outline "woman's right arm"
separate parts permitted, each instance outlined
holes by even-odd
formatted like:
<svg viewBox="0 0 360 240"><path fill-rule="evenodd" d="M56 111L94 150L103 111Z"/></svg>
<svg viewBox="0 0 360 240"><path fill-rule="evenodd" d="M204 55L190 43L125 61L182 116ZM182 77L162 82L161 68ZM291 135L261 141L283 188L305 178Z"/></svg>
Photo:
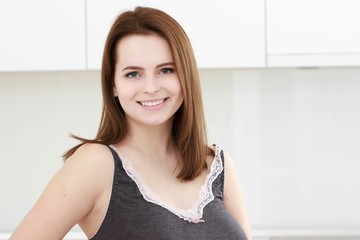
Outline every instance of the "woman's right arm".
<svg viewBox="0 0 360 240"><path fill-rule="evenodd" d="M106 146L95 144L85 144L76 151L65 163L62 167L47 185L40 197L33 207L18 226L10 238L12 240L21 240L25 239L30 240L34 239L38 240L61 239L67 234L70 229L90 213L95 202L99 197L107 179L99 173L104 166L104 158L111 155Z"/></svg>

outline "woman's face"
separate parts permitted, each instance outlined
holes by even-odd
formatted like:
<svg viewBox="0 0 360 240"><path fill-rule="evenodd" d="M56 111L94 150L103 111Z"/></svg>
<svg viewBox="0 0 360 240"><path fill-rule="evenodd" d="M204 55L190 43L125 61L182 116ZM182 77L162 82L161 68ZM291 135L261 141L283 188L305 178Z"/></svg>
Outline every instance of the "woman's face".
<svg viewBox="0 0 360 240"><path fill-rule="evenodd" d="M125 112L126 118L129 123L134 123L153 126L170 123L174 114L179 108L183 101L183 94L176 70L171 50L169 45L165 39L154 34L148 35L130 35L121 39L116 48L117 59L115 73L115 82L114 93L118 98L121 105Z"/></svg>

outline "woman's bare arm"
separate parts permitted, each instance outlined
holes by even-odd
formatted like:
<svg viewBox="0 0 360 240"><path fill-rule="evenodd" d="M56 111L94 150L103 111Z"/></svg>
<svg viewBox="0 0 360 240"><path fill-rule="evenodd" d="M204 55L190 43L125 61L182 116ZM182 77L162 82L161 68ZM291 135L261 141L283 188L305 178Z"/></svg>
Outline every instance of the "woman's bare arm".
<svg viewBox="0 0 360 240"><path fill-rule="evenodd" d="M67 234L69 230L89 213L90 213L96 200L101 193L101 189L103 189L104 180L99 174L103 161L103 157L109 155L106 146L91 144L83 146L77 150L72 157L68 159L61 169L57 173L48 184L36 203L18 226L11 237L10 240L21 240L25 239L30 240L38 240L61 239Z"/></svg>
<svg viewBox="0 0 360 240"><path fill-rule="evenodd" d="M240 183L238 175L234 164L232 160L229 155L225 152L224 154L225 158L225 173L224 200L224 204L233 217L242 227L247 235L248 239L251 240L251 231L245 205L242 187Z"/></svg>

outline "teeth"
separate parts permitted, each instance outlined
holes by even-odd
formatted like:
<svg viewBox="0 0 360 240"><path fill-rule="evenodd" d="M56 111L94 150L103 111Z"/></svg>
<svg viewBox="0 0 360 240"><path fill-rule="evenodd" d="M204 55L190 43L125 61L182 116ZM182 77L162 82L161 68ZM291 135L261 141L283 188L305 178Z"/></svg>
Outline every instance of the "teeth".
<svg viewBox="0 0 360 240"><path fill-rule="evenodd" d="M145 102L139 102L144 106L150 107L158 105L164 102L164 99L160 99L162 100L153 101L149 102L151 101Z"/></svg>

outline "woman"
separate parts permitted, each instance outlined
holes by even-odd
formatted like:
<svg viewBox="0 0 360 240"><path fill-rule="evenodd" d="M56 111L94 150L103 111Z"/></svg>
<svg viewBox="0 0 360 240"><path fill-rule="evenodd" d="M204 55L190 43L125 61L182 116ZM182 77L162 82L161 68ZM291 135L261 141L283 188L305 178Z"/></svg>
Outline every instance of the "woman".
<svg viewBox="0 0 360 240"><path fill-rule="evenodd" d="M108 35L104 51L102 67L103 113L98 133L94 141L75 137L83 142L69 150L64 156L66 160L64 165L50 182L35 205L13 233L11 239L62 239L74 225L79 224L89 239L243 239L250 238L250 231L244 207L241 189L232 160L217 145L207 146L205 124L198 73L191 46L186 34L176 21L163 12L155 9L138 7L133 11L124 12L115 21Z"/></svg>

